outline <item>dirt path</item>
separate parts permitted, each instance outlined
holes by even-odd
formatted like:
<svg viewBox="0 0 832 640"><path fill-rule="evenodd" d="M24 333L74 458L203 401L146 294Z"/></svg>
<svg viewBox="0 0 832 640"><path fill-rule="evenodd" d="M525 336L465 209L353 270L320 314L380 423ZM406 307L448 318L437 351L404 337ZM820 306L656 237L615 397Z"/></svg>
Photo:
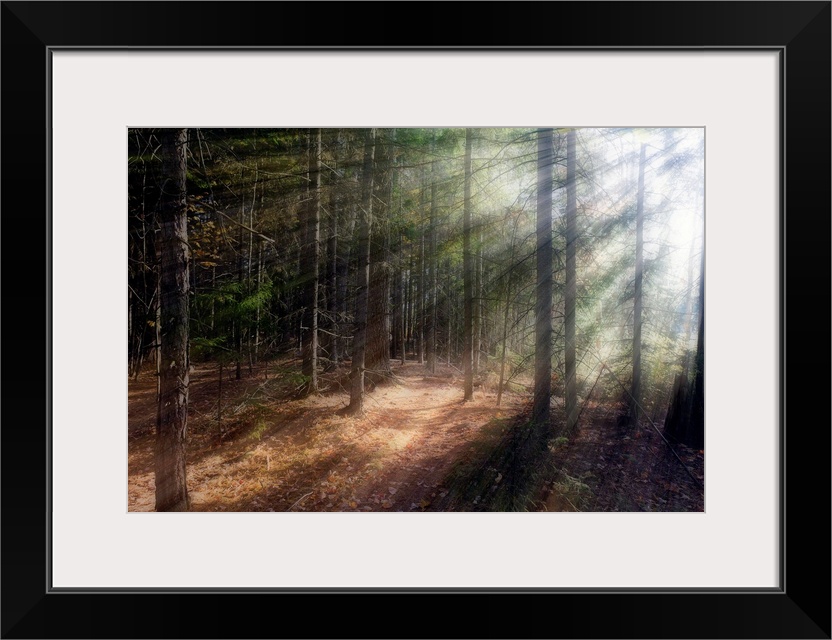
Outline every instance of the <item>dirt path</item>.
<svg viewBox="0 0 832 640"><path fill-rule="evenodd" d="M478 389L472 402L462 403L462 383L455 371L441 366L435 376L426 377L423 364L410 363L394 367L395 381L380 386L367 396L365 414L359 418L342 414L349 398L340 390L301 400L283 401L274 388L280 383L273 377L271 383L259 375L236 382L223 382L225 403L229 414L221 435L216 426L216 371L198 368L192 375L189 425L188 482L193 511L424 511L436 497L445 495L442 483L452 468L474 452L474 445L494 419L509 415L520 407L525 398L504 393L502 408L495 409L495 393ZM155 382L151 375L131 384L129 412L130 424L129 511L153 510L154 488L152 461L155 409Z"/></svg>

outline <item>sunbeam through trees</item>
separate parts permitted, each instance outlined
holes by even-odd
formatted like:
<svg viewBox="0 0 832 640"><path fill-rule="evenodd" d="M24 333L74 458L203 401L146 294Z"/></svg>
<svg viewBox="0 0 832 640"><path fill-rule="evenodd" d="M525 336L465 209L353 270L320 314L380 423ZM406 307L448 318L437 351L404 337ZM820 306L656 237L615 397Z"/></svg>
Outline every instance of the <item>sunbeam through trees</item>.
<svg viewBox="0 0 832 640"><path fill-rule="evenodd" d="M704 202L704 129L700 128L550 128L132 129L128 131L128 212L129 510L134 511L700 511L704 510Z"/></svg>

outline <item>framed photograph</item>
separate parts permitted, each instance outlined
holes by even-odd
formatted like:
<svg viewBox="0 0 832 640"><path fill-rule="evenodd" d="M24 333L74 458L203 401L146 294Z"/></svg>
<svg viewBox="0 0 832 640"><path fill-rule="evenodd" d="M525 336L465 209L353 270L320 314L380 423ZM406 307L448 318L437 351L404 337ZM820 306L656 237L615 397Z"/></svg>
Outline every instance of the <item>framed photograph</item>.
<svg viewBox="0 0 832 640"><path fill-rule="evenodd" d="M830 2L403 3L387 6L353 3L79 3L3 2L2 11L4 162L4 361L2 637L323 637L396 635L373 621L379 608L408 624L405 636L830 638L828 353L830 206ZM287 144L312 177L315 130L331 141L317 161L333 165L339 129L351 131L354 147L378 127L387 149L430 148L435 157L461 159L467 143L464 130L480 130L497 149L504 131L562 131L564 159L574 130L584 131L582 151L603 159L611 134L626 135L643 154L654 134L678 149L703 149L704 190L689 206L704 210L704 418L703 475L685 467L704 488L704 508L619 507L511 513L512 509L449 508L430 512L431 498L397 509L397 484L362 512L358 501L296 491L280 514L252 500L232 513L218 513L204 495L193 498L188 513L153 513L153 492L128 487L128 456L139 456L128 435L128 389L123 373L136 365L124 338L135 317L126 304L128 271L132 136L164 155L162 129L201 131L190 144L229 148L229 129L265 130L275 144ZM229 346L206 331L199 344L213 364ZM241 213L229 222L276 245L288 235L272 238ZM187 180L221 180L224 167L203 159L201 173ZM190 208L224 217L231 211L207 196ZM328 611L313 621L296 620L300 602ZM466 611L460 629L437 631L446 611L457 620ZM449 130L447 152L426 133ZM152 445L148 435L144 468L152 479ZM561 614L539 625L541 606ZM449 19L451 9L466 12L465 24ZM215 255L206 249L203 261L208 277ZM631 163L635 186L639 172L638 152ZM671 156L676 168L693 152ZM653 203L683 196L657 193Z"/></svg>

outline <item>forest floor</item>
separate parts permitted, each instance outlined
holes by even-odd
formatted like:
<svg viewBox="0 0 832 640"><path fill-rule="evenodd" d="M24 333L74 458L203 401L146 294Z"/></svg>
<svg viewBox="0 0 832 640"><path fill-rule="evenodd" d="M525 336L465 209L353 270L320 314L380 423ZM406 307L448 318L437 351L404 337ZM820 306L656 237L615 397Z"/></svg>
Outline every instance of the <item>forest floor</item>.
<svg viewBox="0 0 832 640"><path fill-rule="evenodd" d="M366 395L364 415L346 416L348 371L342 368L321 376L322 393L297 399L299 361L283 361L244 369L240 380L235 380L233 368L225 368L222 384L222 419L217 421L219 379L216 365L196 365L190 377L187 477L192 511L464 511L501 510L490 497L506 486L505 456L495 455L510 445L512 435L522 426L530 404L528 392L504 392L500 408L496 407L496 392L485 383L476 388L473 401L463 402L462 376L454 368L438 364L436 374L426 376L424 364L392 362L393 377ZM590 403L582 418L580 430L571 439L557 438L550 443L543 471L527 503L535 511L704 511L703 492L691 474L701 481L704 469L704 453L674 445L684 467L650 425L622 433L611 408ZM156 407L156 377L150 369L129 382L128 473L129 511L152 511L154 507L153 457ZM460 483L473 486L472 476L483 490L460 491Z"/></svg>

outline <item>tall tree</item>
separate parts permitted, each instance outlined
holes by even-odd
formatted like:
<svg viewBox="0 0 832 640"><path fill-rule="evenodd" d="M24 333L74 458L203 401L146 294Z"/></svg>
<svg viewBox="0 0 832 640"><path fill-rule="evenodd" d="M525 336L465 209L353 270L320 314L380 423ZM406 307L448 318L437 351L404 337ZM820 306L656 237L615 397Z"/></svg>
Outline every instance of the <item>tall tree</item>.
<svg viewBox="0 0 832 640"><path fill-rule="evenodd" d="M394 298L393 302L394 308L393 347L393 356L399 358L402 365L406 363L406 344L405 340L406 332L406 277L405 248L404 235L399 231L397 235L397 269L395 273L395 279L396 283L393 292ZM400 205L398 208L400 213Z"/></svg>
<svg viewBox="0 0 832 640"><path fill-rule="evenodd" d="M342 132L339 128L337 135L332 163L330 192L329 231L327 243L326 268L327 296L327 330L324 349L328 351L327 369L335 368L340 359L340 346L338 336L339 329L337 315L339 310L338 303L339 277L338 270L339 244L338 240L341 211L341 192L339 188L339 179L342 171L339 166L340 152L342 141Z"/></svg>
<svg viewBox="0 0 832 640"><path fill-rule="evenodd" d="M537 148L537 210L536 233L536 265L537 269L535 313L535 379L533 409L533 421L536 426L547 429L550 421L552 354L552 284L553 280L552 265L553 248L552 243L552 201L553 179L553 131L550 127L538 130Z"/></svg>
<svg viewBox="0 0 832 640"><path fill-rule="evenodd" d="M500 362L500 370L496 406L500 406L505 384L506 363L509 325L509 315L511 306L512 294L510 274L507 272L504 276L504 289L505 303L503 315L502 333L501 340L502 344ZM515 249L520 216L516 214L513 216L512 233L509 248L510 253L508 264L513 265L515 261ZM507 213L511 213L510 207Z"/></svg>
<svg viewBox="0 0 832 640"><path fill-rule="evenodd" d="M395 170L394 165L395 130L386 131L383 141L381 162L377 162L381 169L378 173L378 179L374 179L377 189L373 214L373 227L371 235L370 283L369 288L366 357L366 372L373 384L391 376L390 359L390 333L391 329L390 312L391 282L390 237L390 224L393 174Z"/></svg>
<svg viewBox="0 0 832 640"><path fill-rule="evenodd" d="M427 183L427 174L425 168L421 166L420 173L419 200L418 209L420 213L420 220L417 226L418 230L418 247L414 247L415 274L413 292L414 296L413 325L415 353L419 364L425 364L425 309L425 291L427 279L425 275L425 245L424 212L426 205Z"/></svg>
<svg viewBox="0 0 832 640"><path fill-rule="evenodd" d="M244 196L242 196L239 206L237 230L236 271L238 287L236 293L237 303L235 306L235 314L233 334L236 352L235 375L235 380L241 380L241 373L243 334L243 315L240 310L241 303L245 296L244 289L244 243L243 239L245 202ZM240 183L243 184L243 171L241 167L240 174Z"/></svg>
<svg viewBox="0 0 832 640"><path fill-rule="evenodd" d="M304 392L308 394L316 392L318 388L317 370L318 366L318 315L320 244L320 205L322 136L320 128L310 131L307 159L308 159L307 172L308 185L306 206L301 209L304 213L305 249L301 254L301 269L303 305L302 341L303 345L303 359L302 370L305 377Z"/></svg>
<svg viewBox="0 0 832 640"><path fill-rule="evenodd" d="M185 446L188 412L189 362L188 345L189 317L189 288L188 269L189 255L186 192L186 167L187 129L162 129L159 134L161 146L163 182L161 188L159 213L160 235L159 376L159 394L155 459L156 511L186 511L190 507L186 478Z"/></svg>
<svg viewBox="0 0 832 640"><path fill-rule="evenodd" d="M633 367L632 384L630 394L630 420L633 427L638 427L640 409L641 395L642 355L641 351L642 331L642 319L643 255L644 199L644 176L646 160L646 143L642 143L640 148L637 199L635 277L633 323Z"/></svg>
<svg viewBox="0 0 832 640"><path fill-rule="evenodd" d="M428 279L427 296L428 300L426 312L427 370L432 374L436 372L437 346L436 334L437 312L437 290L438 286L437 277L437 185L438 181L437 164L435 157L435 139L436 135L434 129L431 140L431 153L434 158L431 163L430 184L429 240L427 260Z"/></svg>
<svg viewBox="0 0 832 640"><path fill-rule="evenodd" d="M684 355L682 368L684 372L688 371L691 351L690 346L693 325L694 273L695 259L696 237L695 229L699 219L699 213L704 200L704 194L701 190L697 192L696 205L695 209L696 213L692 219L692 228L689 247L687 280L686 281L685 308L683 317L684 327ZM704 275L704 271L700 276Z"/></svg>
<svg viewBox="0 0 832 640"><path fill-rule="evenodd" d="M472 160L473 130L466 127L465 140L464 172L463 243L463 287L464 309L463 329L464 341L463 357L464 383L464 399L469 400L473 398L473 307L474 287L472 246L472 204L471 200L472 180Z"/></svg>
<svg viewBox="0 0 832 640"><path fill-rule="evenodd" d="M372 224L373 178L375 146L375 129L371 128L366 131L365 137L358 235L357 255L358 259L357 278L357 292L352 362L351 369L351 388L349 410L352 414L363 411L365 364L368 309L368 292L370 273L370 236Z"/></svg>
<svg viewBox="0 0 832 640"><path fill-rule="evenodd" d="M569 434L575 429L579 412L578 407L576 385L576 254L577 228L576 161L576 130L571 128L567 134L567 198L566 221L566 279L564 296L565 318L564 332L565 336L565 380L566 430Z"/></svg>
<svg viewBox="0 0 832 640"><path fill-rule="evenodd" d="M691 446L700 449L704 447L704 343L705 339L704 332L704 250L702 256L702 265L700 285L699 325L695 363L691 416L686 441Z"/></svg>
<svg viewBox="0 0 832 640"><path fill-rule="evenodd" d="M349 305L348 286L351 257L353 256L353 244L352 239L358 215L358 202L354 193L357 189L357 172L354 172L351 161L345 159L344 168L344 184L348 186L348 195L342 197L340 201L342 207L345 207L345 222L340 228L339 235L342 240L337 245L337 256L336 277L337 281L336 302L338 322L337 328L339 346L337 351L342 359L347 353L347 336L350 320L348 311Z"/></svg>
<svg viewBox="0 0 832 640"><path fill-rule="evenodd" d="M482 260L483 256L482 247L482 226L479 221L474 236L474 241L475 245L473 254L473 285L472 340L473 344L472 351L472 365L473 375L477 376L479 372L481 352L482 336L483 313L482 306Z"/></svg>
<svg viewBox="0 0 832 640"><path fill-rule="evenodd" d="M702 252L699 291L699 326L695 358L691 368L686 367L676 379L671 403L665 423L665 433L688 446L699 449L704 448L704 251Z"/></svg>

